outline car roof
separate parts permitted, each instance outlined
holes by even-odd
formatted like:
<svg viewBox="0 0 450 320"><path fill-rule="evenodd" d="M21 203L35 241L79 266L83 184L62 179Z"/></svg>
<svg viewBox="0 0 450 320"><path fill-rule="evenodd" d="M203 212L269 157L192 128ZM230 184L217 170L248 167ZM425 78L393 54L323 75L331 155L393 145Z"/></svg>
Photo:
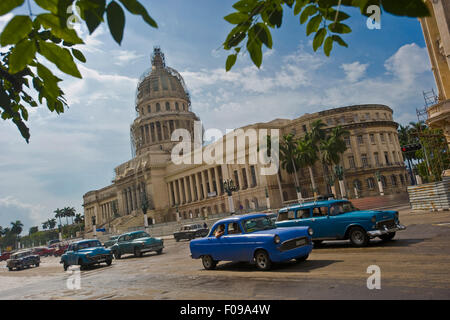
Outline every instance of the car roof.
<svg viewBox="0 0 450 320"><path fill-rule="evenodd" d="M262 217L267 217L267 214L265 213L249 213L251 214L234 215L220 220L215 223L215 225L218 224L226 223L231 222L237 222L242 220L247 219Z"/></svg>
<svg viewBox="0 0 450 320"><path fill-rule="evenodd" d="M349 200L344 199L340 199L338 200L334 199L332 200L323 200L317 201L307 202L300 204L296 204L280 209L279 212L285 212L289 210L296 209L308 208L322 206L327 206L331 204L337 203L348 202Z"/></svg>
<svg viewBox="0 0 450 320"><path fill-rule="evenodd" d="M130 235L141 233L146 231L144 230L137 230L139 231L135 231L122 234L119 236Z"/></svg>
<svg viewBox="0 0 450 320"><path fill-rule="evenodd" d="M100 241L97 239L85 239L71 243L74 244L78 244L87 242L96 241Z"/></svg>

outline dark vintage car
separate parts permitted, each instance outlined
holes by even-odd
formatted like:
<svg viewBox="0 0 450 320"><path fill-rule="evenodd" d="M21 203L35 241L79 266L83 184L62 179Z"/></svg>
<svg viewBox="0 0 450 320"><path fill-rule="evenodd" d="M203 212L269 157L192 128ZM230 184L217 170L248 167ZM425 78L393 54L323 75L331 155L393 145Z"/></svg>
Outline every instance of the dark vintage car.
<svg viewBox="0 0 450 320"><path fill-rule="evenodd" d="M203 225L199 224L188 224L190 225L185 225L180 228L180 231L176 232L173 234L176 241L178 241L182 239L186 239L189 240L200 237L204 237L209 233L209 229L208 228L204 228Z"/></svg>
<svg viewBox="0 0 450 320"><path fill-rule="evenodd" d="M10 259L7 260L7 266L10 272L14 269L19 270L25 269L23 268L28 268L33 265L37 267L39 266L40 262L40 257L39 255L33 254L33 250L21 250L11 255Z"/></svg>

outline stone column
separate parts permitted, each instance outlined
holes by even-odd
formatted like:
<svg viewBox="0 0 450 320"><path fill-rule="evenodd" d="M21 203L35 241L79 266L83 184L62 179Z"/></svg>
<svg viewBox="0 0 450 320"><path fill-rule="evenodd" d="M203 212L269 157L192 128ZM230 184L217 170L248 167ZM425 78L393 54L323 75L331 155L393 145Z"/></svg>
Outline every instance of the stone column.
<svg viewBox="0 0 450 320"><path fill-rule="evenodd" d="M198 173L195 173L194 175L195 179L195 183L197 191L197 200L201 200L201 195L200 182L198 177Z"/></svg>
<svg viewBox="0 0 450 320"><path fill-rule="evenodd" d="M209 187L210 192L213 192L214 190L213 185L213 181L211 173L211 168L208 168L206 172L207 172L208 176L208 180L210 188Z"/></svg>
<svg viewBox="0 0 450 320"><path fill-rule="evenodd" d="M201 172L202 183L203 185L204 199L207 199L208 195L207 197L207 192L206 179L205 172L204 170L202 171Z"/></svg>
<svg viewBox="0 0 450 320"><path fill-rule="evenodd" d="M189 177L190 187L191 198L191 202L193 202L195 199L195 194L194 185L192 177L192 175L187 176Z"/></svg>
<svg viewBox="0 0 450 320"><path fill-rule="evenodd" d="M182 178L184 187L185 200L185 203L191 202L189 200L189 194L188 189L187 178L185 177Z"/></svg>
<svg viewBox="0 0 450 320"><path fill-rule="evenodd" d="M217 195L221 195L222 194L220 186L221 182L219 176L218 167L216 166L215 165L214 170L215 177L217 190Z"/></svg>
<svg viewBox="0 0 450 320"><path fill-rule="evenodd" d="M175 205L179 204L179 198L178 189L176 183L176 181L173 181L171 182L174 193L175 201Z"/></svg>

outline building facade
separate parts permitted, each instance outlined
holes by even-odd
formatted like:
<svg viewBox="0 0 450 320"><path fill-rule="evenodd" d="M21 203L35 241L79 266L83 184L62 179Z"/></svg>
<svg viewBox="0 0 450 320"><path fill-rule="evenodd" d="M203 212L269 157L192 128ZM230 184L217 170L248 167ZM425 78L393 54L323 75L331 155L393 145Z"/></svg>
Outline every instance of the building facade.
<svg viewBox="0 0 450 320"><path fill-rule="evenodd" d="M418 19L420 20L424 36L427 47L432 68L438 90L438 102L427 109L428 118L427 123L431 128L441 128L446 136L447 142L450 148L450 1L446 0L424 0L428 7L431 15L428 17ZM448 169L446 175L450 177L450 172Z"/></svg>
<svg viewBox="0 0 450 320"><path fill-rule="evenodd" d="M87 230L92 226L91 218L95 215L97 224L107 226L113 219L142 214L141 206L144 199L148 200L150 223L158 223L228 212L235 208L237 212L278 208L297 199L293 176L280 169L278 175L261 175L261 164L248 161L256 149L255 145L245 144L233 151L233 162L225 161L174 164L170 153L179 142L170 139L176 129L186 129L190 134L192 144L196 145L196 136L201 142L202 130L195 130L198 117L192 110L188 91L181 75L173 69L166 66L164 55L158 47L152 54L152 70L141 77L138 87L135 108L138 115L131 126L133 158L115 168L115 177L111 185L85 194L83 203ZM200 152L212 149L215 157L224 159L223 154L224 139L231 137L238 131L248 132L252 129L278 130L280 137L290 133L298 138L306 134L314 120L321 119L326 125L325 130L330 131L337 126L341 126L350 133L345 138L347 149L342 157L345 192L349 198L380 195L377 176L382 183L384 195L405 192L408 179L397 135L398 124L394 122L392 109L384 105L356 105L306 114L296 119L276 119L269 122L252 124L229 133L217 141L207 146L200 145ZM332 190L327 182L327 169L319 160L313 168L319 194L327 194ZM298 173L303 198L313 197L309 172L301 168ZM232 205L222 181L232 179L237 189L232 194ZM195 159L196 153L182 154L185 158ZM336 180L335 187L339 195L339 185Z"/></svg>

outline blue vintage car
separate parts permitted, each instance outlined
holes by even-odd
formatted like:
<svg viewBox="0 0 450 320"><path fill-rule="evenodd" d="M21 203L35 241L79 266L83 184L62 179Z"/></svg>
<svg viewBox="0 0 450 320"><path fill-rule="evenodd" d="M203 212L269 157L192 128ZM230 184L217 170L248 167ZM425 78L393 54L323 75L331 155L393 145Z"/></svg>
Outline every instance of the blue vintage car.
<svg viewBox="0 0 450 320"><path fill-rule="evenodd" d="M311 239L313 232L312 228L305 227L289 228L280 228L276 227L273 221L265 214L249 214L238 216L229 217L216 222L207 237L191 240L190 245L191 257L195 259L201 258L205 269L209 270L214 269L219 261L238 261L255 263L259 270L266 270L270 269L272 262L280 262L295 259L300 262L306 260L313 247Z"/></svg>
<svg viewBox="0 0 450 320"><path fill-rule="evenodd" d="M115 244L111 245L111 249L116 259L120 259L123 254L134 254L135 257L142 257L143 253L147 252L154 251L158 254L162 253L164 246L164 240L160 238L155 238L150 236L147 232L141 231L135 231L120 235Z"/></svg>
<svg viewBox="0 0 450 320"><path fill-rule="evenodd" d="M303 226L312 227L314 231L313 241L316 245L320 244L323 240L337 240L350 239L351 243L356 246L366 246L372 238L378 237L385 241L393 239L397 231L406 229L406 227L400 224L398 211L362 210L355 208L351 202L347 200L327 200L293 205L279 210L278 217L276 223L277 227L294 227Z"/></svg>
<svg viewBox="0 0 450 320"><path fill-rule="evenodd" d="M62 263L65 271L71 265L79 265L81 270L88 266L105 262L109 266L112 262L112 254L111 250L103 247L99 240L93 239L88 240L83 240L75 242L69 245L66 252L62 255L60 263Z"/></svg>

